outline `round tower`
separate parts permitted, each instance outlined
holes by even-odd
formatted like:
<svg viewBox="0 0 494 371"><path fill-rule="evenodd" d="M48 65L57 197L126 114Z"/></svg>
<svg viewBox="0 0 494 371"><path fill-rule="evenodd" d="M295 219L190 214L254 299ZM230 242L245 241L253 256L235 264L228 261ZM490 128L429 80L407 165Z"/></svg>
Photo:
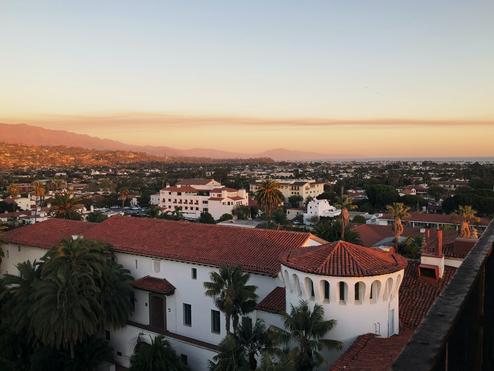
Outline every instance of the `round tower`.
<svg viewBox="0 0 494 371"><path fill-rule="evenodd" d="M342 241L330 243L301 249L293 250L282 258L281 272L286 288L286 308L289 313L291 305L297 306L302 299L313 305L318 304L323 306L326 320L333 319L337 321L335 327L328 333L327 338L341 341L347 346L359 335L372 333L385 338L399 333L399 288L402 282L407 261L401 255L381 251L377 249L361 246Z"/></svg>

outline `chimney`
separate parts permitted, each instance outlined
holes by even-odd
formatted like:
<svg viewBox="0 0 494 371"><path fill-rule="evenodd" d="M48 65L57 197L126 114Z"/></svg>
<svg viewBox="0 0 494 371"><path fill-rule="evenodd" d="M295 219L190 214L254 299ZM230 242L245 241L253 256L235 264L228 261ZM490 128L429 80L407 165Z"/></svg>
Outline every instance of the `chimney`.
<svg viewBox="0 0 494 371"><path fill-rule="evenodd" d="M436 247L436 254L438 257L442 257L443 255L443 231L440 229L437 230Z"/></svg>

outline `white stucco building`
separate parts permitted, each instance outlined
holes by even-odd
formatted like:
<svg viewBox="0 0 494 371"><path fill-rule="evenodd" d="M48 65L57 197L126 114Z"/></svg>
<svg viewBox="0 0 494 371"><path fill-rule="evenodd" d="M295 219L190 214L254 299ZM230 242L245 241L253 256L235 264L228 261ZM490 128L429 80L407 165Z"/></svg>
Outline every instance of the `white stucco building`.
<svg viewBox="0 0 494 371"><path fill-rule="evenodd" d="M213 179L185 179L172 186L168 186L160 190L159 196L155 195L151 196L151 204L155 204L159 206L163 212L173 212L176 208L180 208L184 217L188 219L198 219L202 212L209 212L216 221L224 214L232 214L233 209L238 206L248 206L248 193L242 189L239 190L225 187Z"/></svg>
<svg viewBox="0 0 494 371"><path fill-rule="evenodd" d="M289 197L294 196L301 196L304 201L310 197L314 198L323 193L324 191L324 183L318 182L314 180L304 180L274 179L279 185L279 189L282 193L285 198L285 201L288 201ZM260 188L262 184L263 180L259 180L254 183L250 184L250 192L253 193L257 192Z"/></svg>
<svg viewBox="0 0 494 371"><path fill-rule="evenodd" d="M318 200L320 199L314 199L307 203L307 207L306 211L303 215L304 223L309 224L314 220L318 220L322 217L328 217L333 218L338 216L341 214L341 210L336 208L330 204L327 199Z"/></svg>

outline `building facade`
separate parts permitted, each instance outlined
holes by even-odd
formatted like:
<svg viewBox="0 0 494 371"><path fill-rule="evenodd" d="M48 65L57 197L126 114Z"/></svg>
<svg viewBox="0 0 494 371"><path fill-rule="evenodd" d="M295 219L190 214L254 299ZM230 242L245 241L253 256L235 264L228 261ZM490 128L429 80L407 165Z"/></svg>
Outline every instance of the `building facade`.
<svg viewBox="0 0 494 371"><path fill-rule="evenodd" d="M317 182L314 180L298 180L276 179L276 182L279 183L279 188L285 198L286 203L290 196L301 196L304 201L309 198L314 198L323 193L324 191L324 183ZM259 190L262 184L262 181L257 181L257 182L250 184L250 192L254 194Z"/></svg>

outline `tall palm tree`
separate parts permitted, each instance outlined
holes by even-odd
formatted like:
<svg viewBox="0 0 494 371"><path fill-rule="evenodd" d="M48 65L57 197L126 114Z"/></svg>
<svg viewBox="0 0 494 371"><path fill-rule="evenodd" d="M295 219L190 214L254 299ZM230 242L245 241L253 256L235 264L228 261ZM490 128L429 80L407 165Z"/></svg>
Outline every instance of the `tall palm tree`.
<svg viewBox="0 0 494 371"><path fill-rule="evenodd" d="M46 191L44 185L39 181L34 181L32 184L33 191L35 195L36 199L35 219L34 221L36 224L37 218L37 210L39 204L40 206L45 194Z"/></svg>
<svg viewBox="0 0 494 371"><path fill-rule="evenodd" d="M254 325L251 320L242 321L242 322L237 331L236 337L244 350L250 370L255 371L257 368L257 358L264 352L273 352L273 341L271 336L262 320L256 320Z"/></svg>
<svg viewBox="0 0 494 371"><path fill-rule="evenodd" d="M60 192L66 187L66 183L65 180L58 178L54 178L51 182L53 188L56 193Z"/></svg>
<svg viewBox="0 0 494 371"><path fill-rule="evenodd" d="M19 189L17 185L12 183L12 184L9 185L8 189L8 193L11 198L12 198L14 205L14 210L13 210L14 212L17 206L16 199L20 192L19 193Z"/></svg>
<svg viewBox="0 0 494 371"><path fill-rule="evenodd" d="M301 301L298 307L291 306L290 313L283 314L285 330L281 334L285 337L285 341L294 341L296 344L296 370L301 371L312 370L322 362L322 357L319 352L325 347L329 349L341 349L342 345L339 341L324 339L323 338L336 324L336 320L324 320L324 307L316 304L311 312L307 301Z"/></svg>
<svg viewBox="0 0 494 371"><path fill-rule="evenodd" d="M338 198L335 206L341 210L340 219L341 217L340 230L340 240L345 240L345 230L349 223L350 216L349 211L354 209L357 207L353 203L352 199L347 195L343 194L343 189L341 194Z"/></svg>
<svg viewBox="0 0 494 371"><path fill-rule="evenodd" d="M218 352L209 363L209 371L247 371L248 367L248 363L246 359L244 349L234 334L228 333L219 345L219 350Z"/></svg>
<svg viewBox="0 0 494 371"><path fill-rule="evenodd" d="M124 208L126 200L127 200L129 195L129 191L127 187L124 187L120 189L119 193L118 198L121 202L122 204L122 208Z"/></svg>
<svg viewBox="0 0 494 371"><path fill-rule="evenodd" d="M54 199L52 200L52 204L50 209L50 213L57 218L77 220L81 220L81 214L77 211L80 204L80 202L73 194L66 192L55 195Z"/></svg>
<svg viewBox="0 0 494 371"><path fill-rule="evenodd" d="M393 227L395 248L398 252L399 243L399 239L401 235L402 235L404 231L404 227L402 221L405 219L410 217L410 208L401 203L396 202L391 205L387 205L387 210L393 218Z"/></svg>
<svg viewBox="0 0 494 371"><path fill-rule="evenodd" d="M255 195L255 199L260 209L267 215L269 221L270 220L275 209L276 210L284 200L284 196L280 190L280 186L278 182L271 180L266 180L261 184L259 189Z"/></svg>
<svg viewBox="0 0 494 371"><path fill-rule="evenodd" d="M468 239L471 238L472 234L470 223L478 222L480 219L476 215L477 211L473 209L470 205L461 205L458 209L457 213L461 220L461 224L459 233L459 237Z"/></svg>
<svg viewBox="0 0 494 371"><path fill-rule="evenodd" d="M215 304L225 315L225 327L228 334L230 332L231 322L233 322L233 328L236 332L240 315L248 314L255 309L257 296L256 292L256 286L250 285L246 285L250 277L249 273L244 273L240 267L221 267L218 272L212 272L210 275L211 282L204 282L205 294L215 299Z"/></svg>
<svg viewBox="0 0 494 371"><path fill-rule="evenodd" d="M130 361L131 365L129 371L140 371L144 370L155 371L187 371L189 369L181 360L165 338L161 335L159 335L154 338L150 337L150 343L146 342L140 334L134 349L134 353L131 357Z"/></svg>

